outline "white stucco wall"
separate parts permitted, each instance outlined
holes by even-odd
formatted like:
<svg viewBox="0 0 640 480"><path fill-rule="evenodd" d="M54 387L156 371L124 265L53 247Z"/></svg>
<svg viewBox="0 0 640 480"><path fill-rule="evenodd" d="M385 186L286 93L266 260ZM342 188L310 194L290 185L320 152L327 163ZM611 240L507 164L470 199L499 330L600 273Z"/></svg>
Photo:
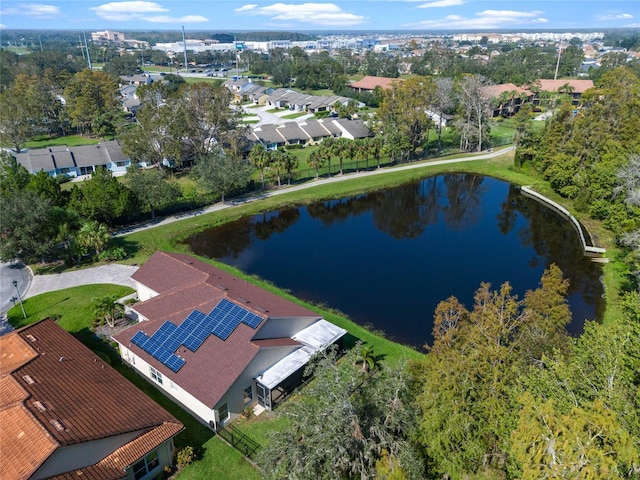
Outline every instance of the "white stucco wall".
<svg viewBox="0 0 640 480"><path fill-rule="evenodd" d="M143 302L158 295L158 293L146 286L137 281L133 281L135 282L136 290L138 294L138 298L140 302Z"/></svg>

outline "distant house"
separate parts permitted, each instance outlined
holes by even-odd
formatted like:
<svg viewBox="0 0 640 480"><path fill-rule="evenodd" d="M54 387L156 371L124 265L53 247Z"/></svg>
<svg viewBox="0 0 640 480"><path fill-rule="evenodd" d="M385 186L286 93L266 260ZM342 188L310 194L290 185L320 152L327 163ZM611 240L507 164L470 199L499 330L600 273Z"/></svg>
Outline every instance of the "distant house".
<svg viewBox="0 0 640 480"><path fill-rule="evenodd" d="M137 94L137 85L127 84L120 88L119 91L121 98L122 106L124 111L135 114L140 106L142 102Z"/></svg>
<svg viewBox="0 0 640 480"><path fill-rule="evenodd" d="M573 79L559 79L555 80L543 79L538 79L530 88L534 93L533 103L539 103L539 92L563 93L571 96L574 104L577 104L582 95L587 90L594 87L593 81L583 79L579 80Z"/></svg>
<svg viewBox="0 0 640 480"><path fill-rule="evenodd" d="M26 168L30 173L35 174L40 171L44 171L51 176L66 175L73 178L91 174L99 167L104 167L115 175L125 174L127 169L131 164L130 158L125 154L117 141L110 141L92 145L71 147L60 146L32 149L18 153L12 153L18 163Z"/></svg>
<svg viewBox="0 0 640 480"><path fill-rule="evenodd" d="M534 94L530 91L524 88L517 86L512 83L490 85L482 87L482 91L486 98L490 99L493 109L493 117L510 117L517 113L524 103L530 103L533 99Z"/></svg>
<svg viewBox="0 0 640 480"><path fill-rule="evenodd" d="M230 90L233 94L235 100L241 103L251 101L257 104L259 99L266 94L270 93L275 89L268 87L262 86L253 82L249 79L244 79L231 79L224 82L223 86Z"/></svg>
<svg viewBox="0 0 640 480"><path fill-rule="evenodd" d="M424 111L435 124L440 126L445 127L453 120L454 116L450 114L444 113L438 113L428 109Z"/></svg>
<svg viewBox="0 0 640 480"><path fill-rule="evenodd" d="M358 81L351 83L349 87L357 92L371 92L377 87L384 89L390 88L396 83L402 82L404 80L397 78L380 77L372 76L365 76L364 78Z"/></svg>
<svg viewBox="0 0 640 480"><path fill-rule="evenodd" d="M325 118L321 119L309 119L298 122L287 122L281 125L263 124L247 131L248 139L253 142L259 142L269 150L273 150L290 145L305 145L317 144L327 137L355 139L370 137L372 133L361 120Z"/></svg>
<svg viewBox="0 0 640 480"><path fill-rule="evenodd" d="M2 480L45 479L64 480L73 479L114 480L118 479L139 480L155 479L165 467L172 465L174 453L173 437L183 429L182 424L52 320L47 319L0 337L0 460Z"/></svg>
<svg viewBox="0 0 640 480"><path fill-rule="evenodd" d="M249 408L270 410L282 401L303 382L305 366L314 354L335 343L340 344L346 332L313 312L186 254L157 252L132 275L140 302L132 306L131 315L139 320L137 324L114 336L123 359L164 393L183 406L202 422L217 430Z"/></svg>
<svg viewBox="0 0 640 480"><path fill-rule="evenodd" d="M121 79L121 83L126 84L138 86L145 85L153 83L153 79L150 75L142 74L138 74L134 75L121 75L119 78Z"/></svg>

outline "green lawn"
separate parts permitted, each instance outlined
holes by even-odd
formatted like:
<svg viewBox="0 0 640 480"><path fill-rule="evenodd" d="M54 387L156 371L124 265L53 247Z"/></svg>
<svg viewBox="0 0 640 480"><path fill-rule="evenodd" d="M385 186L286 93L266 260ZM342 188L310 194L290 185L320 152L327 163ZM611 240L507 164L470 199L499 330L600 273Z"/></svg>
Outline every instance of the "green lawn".
<svg viewBox="0 0 640 480"><path fill-rule="evenodd" d="M48 136L39 137L25 143L24 148L40 148L52 146L73 146L94 145L107 140L100 138L87 137L79 135L69 135L67 136L57 137L53 138Z"/></svg>
<svg viewBox="0 0 640 480"><path fill-rule="evenodd" d="M308 114L308 112L296 112L294 113L281 116L281 118L286 119L294 119Z"/></svg>
<svg viewBox="0 0 640 480"><path fill-rule="evenodd" d="M58 324L71 333L77 333L92 326L94 317L93 310L93 304L96 299L101 297L115 295L119 297L123 297L134 292L130 287L106 284L99 285L80 286L68 289L51 292L22 300L28 318L23 318L22 312L19 306L12 308L8 314L8 320L16 328L50 317L59 319Z"/></svg>

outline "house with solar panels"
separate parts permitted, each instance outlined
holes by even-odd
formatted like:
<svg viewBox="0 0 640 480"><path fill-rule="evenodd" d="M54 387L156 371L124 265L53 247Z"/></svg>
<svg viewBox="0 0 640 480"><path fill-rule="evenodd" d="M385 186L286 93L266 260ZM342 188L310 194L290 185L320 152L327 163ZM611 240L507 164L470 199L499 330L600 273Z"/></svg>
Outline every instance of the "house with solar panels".
<svg viewBox="0 0 640 480"><path fill-rule="evenodd" d="M305 366L313 355L333 344L341 345L345 330L325 320L316 313L186 254L157 252L131 276L136 285L139 302L133 305L128 315L138 322L113 337L124 360L202 422L217 430L241 414L248 406L258 412L273 409L303 382Z"/></svg>

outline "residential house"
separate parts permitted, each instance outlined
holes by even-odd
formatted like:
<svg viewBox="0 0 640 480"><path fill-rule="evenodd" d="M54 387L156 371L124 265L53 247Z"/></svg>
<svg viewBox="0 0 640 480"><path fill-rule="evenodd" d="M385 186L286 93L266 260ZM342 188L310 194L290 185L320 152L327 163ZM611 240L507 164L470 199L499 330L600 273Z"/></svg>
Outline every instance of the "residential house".
<svg viewBox="0 0 640 480"><path fill-rule="evenodd" d="M0 463L2 480L46 479L68 480L73 478L91 480L144 480L156 478L166 466L172 465L174 454L173 437L183 429L182 424L51 319L46 319L0 337Z"/></svg>
<svg viewBox="0 0 640 480"><path fill-rule="evenodd" d="M334 343L340 344L347 331L327 321L316 313L186 254L156 252L132 275L140 302L133 305L129 315L140 320L137 324L114 336L123 359L164 393L183 406L202 422L217 430L241 414L247 408L272 409L302 383L306 364L314 354Z"/></svg>
<svg viewBox="0 0 640 480"><path fill-rule="evenodd" d="M319 112L335 110L336 106L346 106L352 99L345 97L335 95L329 96L313 95L303 94L289 89L281 88L273 91L266 97L265 104L277 108L287 108L292 111L313 113L314 114ZM359 108L364 107L364 103L358 102Z"/></svg>
<svg viewBox="0 0 640 480"><path fill-rule="evenodd" d="M273 150L291 145L302 145L317 144L327 137L355 139L370 137L372 133L361 120L324 118L322 119L308 119L298 122L287 122L281 125L263 124L255 127L247 132L248 139L252 142L259 142L269 150Z"/></svg>
<svg viewBox="0 0 640 480"><path fill-rule="evenodd" d="M123 110L129 113L135 114L140 106L141 105L141 101L137 94L137 85L127 84L119 89Z"/></svg>
<svg viewBox="0 0 640 480"><path fill-rule="evenodd" d="M482 92L486 98L490 100L493 112L493 117L510 117L517 113L524 103L530 103L533 99L533 93L526 89L519 87L512 83L490 85L482 87Z"/></svg>
<svg viewBox="0 0 640 480"><path fill-rule="evenodd" d="M233 93L234 99L237 103L242 103L250 101L257 104L260 98L266 94L273 92L274 88L267 87L254 83L249 79L244 79L231 79L224 82L223 85Z"/></svg>
<svg viewBox="0 0 640 480"><path fill-rule="evenodd" d="M377 87L384 89L388 89L392 87L394 83L402 82L404 80L397 78L380 77L372 76L366 76L358 81L354 82L349 85L350 88L360 93L363 92L371 92Z"/></svg>
<svg viewBox="0 0 640 480"><path fill-rule="evenodd" d="M138 86L150 84L154 82L152 76L144 74L137 74L135 75L122 75L118 78L120 78L122 84L126 84Z"/></svg>
<svg viewBox="0 0 640 480"><path fill-rule="evenodd" d="M539 92L562 93L569 95L572 97L573 104L577 105L582 94L587 90L594 87L593 81L586 79L559 79L555 80L543 79L538 79L530 88L534 93L533 102L538 105L539 101Z"/></svg>
<svg viewBox="0 0 640 480"><path fill-rule="evenodd" d="M434 123L436 126L445 127L453 120L454 116L450 114L446 113L439 113L429 109L425 110L425 112Z"/></svg>
<svg viewBox="0 0 640 480"><path fill-rule="evenodd" d="M92 174L97 168L102 167L110 171L116 176L125 174L127 169L131 164L130 158L125 154L117 141L106 141L98 144L72 147L59 146L31 149L18 153L12 153L18 163L26 168L30 173L35 174L40 171L44 171L51 176L65 175L74 178Z"/></svg>

